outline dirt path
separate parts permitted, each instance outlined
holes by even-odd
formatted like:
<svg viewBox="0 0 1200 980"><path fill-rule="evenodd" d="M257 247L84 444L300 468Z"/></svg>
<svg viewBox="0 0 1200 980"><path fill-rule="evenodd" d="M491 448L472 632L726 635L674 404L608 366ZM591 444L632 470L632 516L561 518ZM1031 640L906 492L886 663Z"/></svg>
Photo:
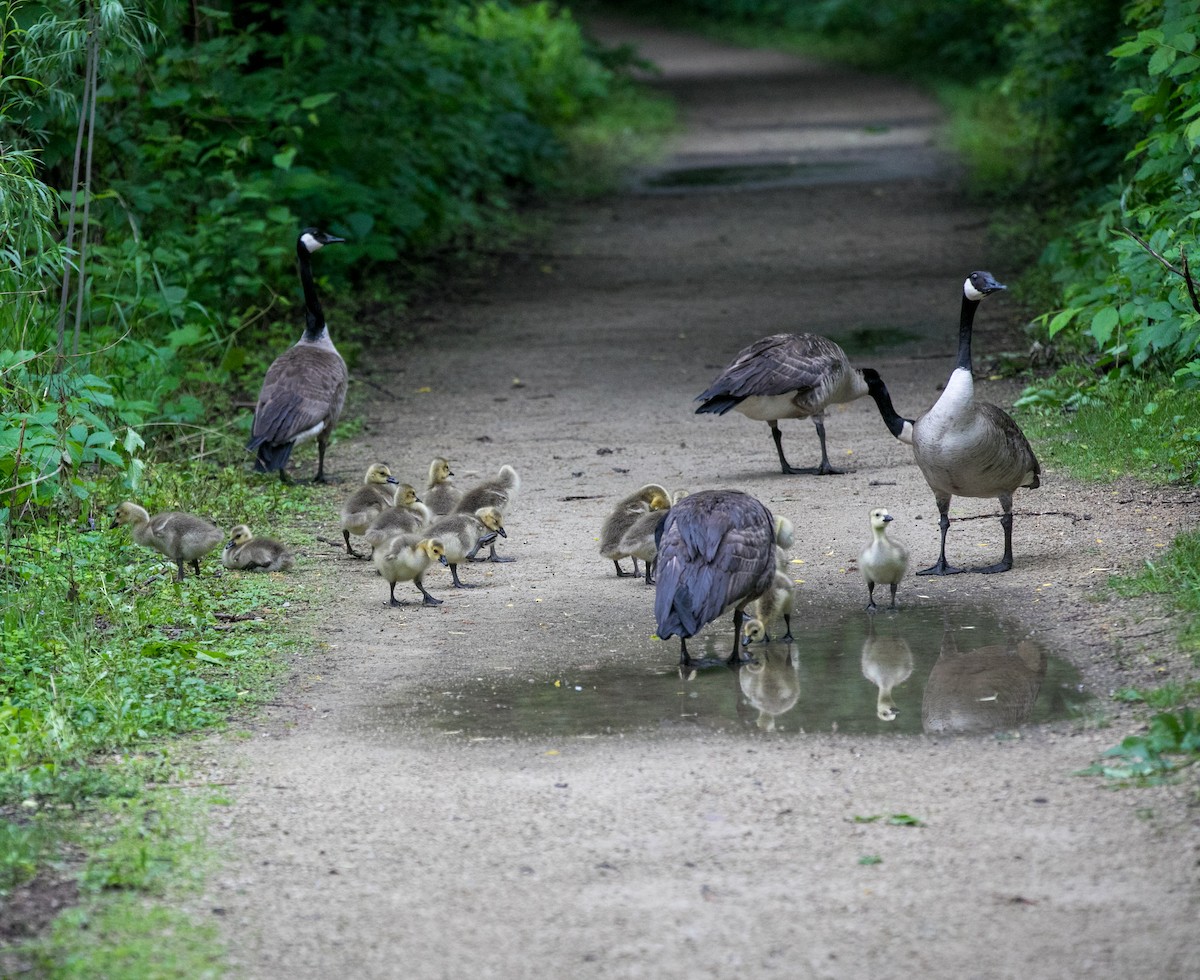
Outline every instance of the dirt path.
<svg viewBox="0 0 1200 980"><path fill-rule="evenodd" d="M936 508L907 448L890 439L868 399L836 409L827 421L831 455L850 471L842 477L780 476L765 424L692 414L692 399L741 346L776 330L807 329L857 343L855 362L879 367L909 415L931 403L952 365L960 282L975 267L1006 275L1004 256L985 252L983 214L964 205L949 162L932 145L936 106L907 86L774 55L728 49L695 38L605 22L603 36L633 40L666 70L660 84L681 100L687 125L670 167L773 164L766 184L680 193L636 191L567 213L545 249L514 258L486 288L413 318L419 341L398 361L376 359L371 377L402 396L368 403L366 434L330 454L338 477L350 481L377 457L419 484L433 455L449 455L462 485L511 462L524 481L502 550L518 561L466 569L477 590L451 593L446 575L430 577L443 607L390 609L373 568L329 553L308 565L334 592L323 655L300 661L280 706L267 710L248 740L212 739L203 749L236 798L215 817L229 859L201 904L218 911L237 977L608 977L1180 977L1200 975L1196 785L1118 792L1074 774L1127 731L1128 714L1106 729L1067 720L994 736L796 734L822 692L803 629L834 615L863 631L864 588L851 562L867 539L867 510L887 505L919 568L936 558ZM710 726L678 708L691 690L679 681L659 727L490 738L429 723L458 693L524 685L551 700L600 673L628 671L628 700L673 669L677 645L653 640L652 589L615 576L594 542L612 502L648 480L691 489L739 486L795 522L802 694L776 733L758 731L732 672L700 678L738 703L731 724ZM1183 496L1132 486L1083 488L1050 471L1040 492L1018 496L1012 573L904 582L900 616L993 607L1074 663L1092 692L1179 675L1167 626L1144 609L1090 600L1109 571L1133 569L1197 514ZM977 344L984 354L1015 333L1017 297L1002 295L982 305ZM953 524L951 552L999 555L999 524L990 518ZM793 463L816 464L817 441L809 422L782 423ZM995 502L960 500L953 516L990 515ZM923 828L854 819L909 813ZM1005 403L1016 389L984 381L985 395ZM706 633L723 650L727 625Z"/></svg>

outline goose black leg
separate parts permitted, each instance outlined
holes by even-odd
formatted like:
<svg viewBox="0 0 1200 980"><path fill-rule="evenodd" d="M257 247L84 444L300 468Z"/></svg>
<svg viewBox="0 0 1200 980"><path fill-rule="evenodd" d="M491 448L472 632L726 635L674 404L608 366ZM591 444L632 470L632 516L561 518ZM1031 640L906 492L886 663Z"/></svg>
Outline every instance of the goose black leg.
<svg viewBox="0 0 1200 980"><path fill-rule="evenodd" d="M794 638L791 632L790 618L790 614L785 614L784 617L786 631L782 639L782 641L789 643L793 642Z"/></svg>
<svg viewBox="0 0 1200 980"><path fill-rule="evenodd" d="M1010 570L1013 564L1012 547L1012 530L1013 518L1011 510L1012 504L1012 499L1010 495L999 497L1004 512L1000 520L1004 533L1005 544L1003 557L998 563L977 569L980 574L991 574L1003 572Z"/></svg>
<svg viewBox="0 0 1200 980"><path fill-rule="evenodd" d="M826 435L822 416L813 416L812 420L816 429L821 449L821 461L817 470L817 475L841 475L844 471L838 470L832 467L827 454L826 441Z"/></svg>
<svg viewBox="0 0 1200 980"><path fill-rule="evenodd" d="M890 587L891 597L891 603L889 608L892 610L897 610L896 596L898 585L897 583L891 583Z"/></svg>
<svg viewBox="0 0 1200 980"><path fill-rule="evenodd" d="M874 588L876 583L872 580L867 582L869 596L869 600L865 610L872 613L877 612L877 607L873 597Z"/></svg>
<svg viewBox="0 0 1200 980"><path fill-rule="evenodd" d="M182 583L185 579L185 568L183 559L177 559L177 581Z"/></svg>
<svg viewBox="0 0 1200 980"><path fill-rule="evenodd" d="M940 554L938 562L929 568L916 572L916 575L946 575L962 573L963 569L950 566L946 563L945 550L946 538L950 522L948 516L948 510L950 503L950 496L943 497L939 496L937 502L939 513L940 543Z"/></svg>
<svg viewBox="0 0 1200 980"><path fill-rule="evenodd" d="M745 617L742 607L736 607L733 614L734 636L732 651L726 662L728 666L733 667L741 666L742 661L740 643L743 622Z"/></svg>
<svg viewBox="0 0 1200 980"><path fill-rule="evenodd" d="M395 587L396 583L393 581L390 585L390 597L389 604L393 607L399 607L403 604L395 598Z"/></svg>
<svg viewBox="0 0 1200 980"><path fill-rule="evenodd" d="M652 576L654 565L654 560L646 562L645 573L645 582L648 586L657 584ZM634 559L635 567L635 576L636 574L636 558Z"/></svg>
<svg viewBox="0 0 1200 980"><path fill-rule="evenodd" d="M197 577L201 576L200 569L199 559L193 559L191 563Z"/></svg>
<svg viewBox="0 0 1200 980"><path fill-rule="evenodd" d="M319 460L317 473L312 482L319 484L323 484L327 482L324 472L324 459L326 447L326 441L319 437L318 440L318 456Z"/></svg>
<svg viewBox="0 0 1200 980"><path fill-rule="evenodd" d="M624 571L621 566L619 560L614 560L614 564L617 577L638 577L639 573L638 568L638 562L636 558L633 558L634 569L632 573Z"/></svg>
<svg viewBox="0 0 1200 980"><path fill-rule="evenodd" d="M350 535L348 530L343 530L343 534L347 553L352 556L358 558L363 558L361 554L354 550L350 542Z"/></svg>
<svg viewBox="0 0 1200 980"><path fill-rule="evenodd" d="M791 466L786 459L782 446L782 435L777 421L769 421L772 436L777 452L783 475L792 475L804 473L806 471Z"/></svg>
<svg viewBox="0 0 1200 980"><path fill-rule="evenodd" d="M421 580L420 576L415 578L414 583L423 595L423 604L427 606L435 606L443 604L443 600L437 598L426 590Z"/></svg>
<svg viewBox="0 0 1200 980"><path fill-rule="evenodd" d="M690 666L691 660L686 645L686 639L681 636L680 639L680 652L679 667L685 667Z"/></svg>
<svg viewBox="0 0 1200 980"><path fill-rule="evenodd" d="M462 589L478 587L475 584L465 583L460 580L457 570L457 563L447 563L452 575L453 587Z"/></svg>

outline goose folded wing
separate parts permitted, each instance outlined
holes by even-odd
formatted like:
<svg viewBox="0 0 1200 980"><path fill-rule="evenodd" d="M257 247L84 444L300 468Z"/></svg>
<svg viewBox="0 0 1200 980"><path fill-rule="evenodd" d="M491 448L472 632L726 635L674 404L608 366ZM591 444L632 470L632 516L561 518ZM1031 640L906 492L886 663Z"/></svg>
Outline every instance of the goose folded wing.
<svg viewBox="0 0 1200 980"><path fill-rule="evenodd" d="M268 375L255 415L253 434L255 445L263 443L282 443L291 441L298 435L339 414L344 397L346 381L344 375L336 376L332 372L315 375L297 370L287 369L275 378Z"/></svg>

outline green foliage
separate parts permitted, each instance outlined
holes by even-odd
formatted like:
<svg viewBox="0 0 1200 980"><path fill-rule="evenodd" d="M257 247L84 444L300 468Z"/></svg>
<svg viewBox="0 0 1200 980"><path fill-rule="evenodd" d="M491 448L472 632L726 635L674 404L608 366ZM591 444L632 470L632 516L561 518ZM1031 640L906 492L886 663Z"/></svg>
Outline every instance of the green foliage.
<svg viewBox="0 0 1200 980"><path fill-rule="evenodd" d="M1128 596L1147 594L1163 595L1169 597L1175 607L1183 613L1180 636L1181 644L1200 653L1200 532L1193 531L1180 534L1159 561L1146 561L1145 567L1138 575L1127 578L1113 578L1109 584L1120 594Z"/></svg>
<svg viewBox="0 0 1200 980"><path fill-rule="evenodd" d="M1106 751L1104 757L1112 762L1098 762L1079 774L1083 775L1101 775L1111 779L1133 782L1140 785L1154 785L1170 781L1179 770L1200 761L1200 716L1189 707L1180 711L1156 714L1150 721L1146 735L1129 736L1118 745Z"/></svg>
<svg viewBox="0 0 1200 980"><path fill-rule="evenodd" d="M1183 706L1191 702L1200 700L1200 681L1193 680L1184 682L1169 681L1159 687L1150 689L1139 689L1127 688L1119 689L1112 695L1115 700L1133 703L1143 703L1160 711Z"/></svg>

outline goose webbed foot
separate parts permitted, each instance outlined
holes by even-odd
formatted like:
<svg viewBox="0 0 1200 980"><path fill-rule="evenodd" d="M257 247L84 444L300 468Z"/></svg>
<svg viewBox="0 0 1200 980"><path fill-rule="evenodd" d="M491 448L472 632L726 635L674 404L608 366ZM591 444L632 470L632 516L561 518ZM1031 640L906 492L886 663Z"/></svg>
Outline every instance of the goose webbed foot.
<svg viewBox="0 0 1200 980"><path fill-rule="evenodd" d="M353 548L350 541L350 536L348 531L343 532L346 550L349 555L355 558L361 559L365 557Z"/></svg>
<svg viewBox="0 0 1200 980"><path fill-rule="evenodd" d="M846 471L837 469L831 466L826 459L816 469L816 475L844 475Z"/></svg>
<svg viewBox="0 0 1200 980"><path fill-rule="evenodd" d="M619 560L614 560L615 571L618 578L629 577L638 577L639 574L637 558L633 559L634 568L633 572L628 572L623 569Z"/></svg>
<svg viewBox="0 0 1200 980"><path fill-rule="evenodd" d="M488 557L483 558L467 556L473 561L489 561L499 563L505 563L517 561L514 557L502 556L498 555L494 545L490 545Z"/></svg>
<svg viewBox="0 0 1200 980"><path fill-rule="evenodd" d="M790 615L784 617L786 631L781 640L781 641L789 644L793 642L794 638L791 631L790 619Z"/></svg>
<svg viewBox="0 0 1200 980"><path fill-rule="evenodd" d="M457 569L457 563L447 563L452 575L453 587L462 589L475 588L476 584L462 582L459 577Z"/></svg>
<svg viewBox="0 0 1200 980"><path fill-rule="evenodd" d="M426 590L419 578L413 582L423 595L423 605L428 606L437 606L443 604L444 600L438 599Z"/></svg>
<svg viewBox="0 0 1200 980"><path fill-rule="evenodd" d="M959 574L963 573L966 569L950 566L943 557L934 565L914 573L918 576L938 575L939 576Z"/></svg>
<svg viewBox="0 0 1200 980"><path fill-rule="evenodd" d="M973 571L982 574L993 574L1005 572L1011 570L1013 564L1011 557L1007 557L996 563L988 566L973 569Z"/></svg>

